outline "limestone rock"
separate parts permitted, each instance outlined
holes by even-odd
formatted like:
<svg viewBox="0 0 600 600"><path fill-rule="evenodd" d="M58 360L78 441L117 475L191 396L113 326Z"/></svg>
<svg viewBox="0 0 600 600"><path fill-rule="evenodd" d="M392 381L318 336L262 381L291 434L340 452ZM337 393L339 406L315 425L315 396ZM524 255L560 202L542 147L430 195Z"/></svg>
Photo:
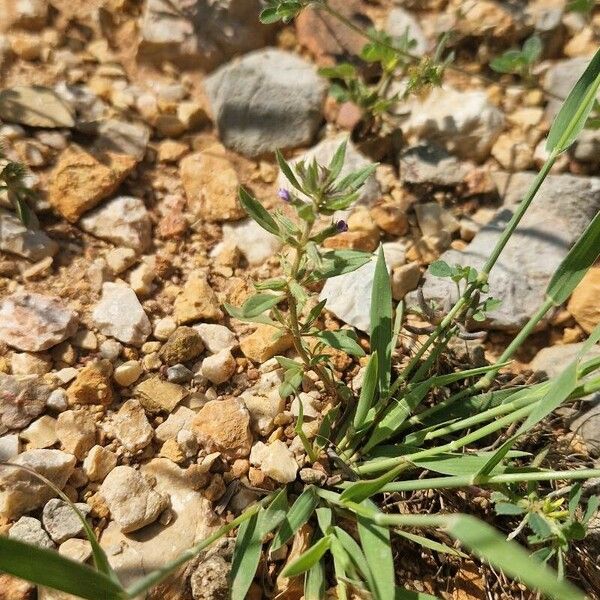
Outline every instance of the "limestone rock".
<svg viewBox="0 0 600 600"><path fill-rule="evenodd" d="M56 419L48 415L43 415L31 424L19 434L21 438L28 442L28 449L45 448L53 446L57 441L56 428Z"/></svg>
<svg viewBox="0 0 600 600"><path fill-rule="evenodd" d="M194 328L183 326L177 328L169 337L167 341L159 352L160 358L168 365L172 365L189 361L199 356L205 348L200 337Z"/></svg>
<svg viewBox="0 0 600 600"><path fill-rule="evenodd" d="M171 413L183 398L187 395L187 391L183 387L179 385L164 381L157 376L145 380L136 386L135 393L143 407L150 412L158 412L162 411Z"/></svg>
<svg viewBox="0 0 600 600"><path fill-rule="evenodd" d="M97 157L77 146L73 145L63 151L50 177L48 188L48 200L58 212L70 222L75 222L86 212L92 209L103 199L111 195L135 166L136 160L131 156L109 152L104 153L101 157Z"/></svg>
<svg viewBox="0 0 600 600"><path fill-rule="evenodd" d="M252 443L252 434L250 430L250 419L249 414L243 403L233 397L225 400L215 400L207 402L198 412L192 423L192 431L197 435L199 443L209 452L217 451L233 458L242 458L248 456Z"/></svg>
<svg viewBox="0 0 600 600"><path fill-rule="evenodd" d="M53 90L42 86L33 85L29 86L20 86L4 89L0 94L0 120L33 127L54 128L69 128L75 125L72 108Z"/></svg>
<svg viewBox="0 0 600 600"><path fill-rule="evenodd" d="M10 429L21 429L25 427L35 418L41 414L51 393L51 388L34 375L17 377L0 373L0 433Z"/></svg>
<svg viewBox="0 0 600 600"><path fill-rule="evenodd" d="M121 364L115 368L113 375L114 378L117 383L122 386L129 386L136 382L144 371L139 361L131 360Z"/></svg>
<svg viewBox="0 0 600 600"><path fill-rule="evenodd" d="M175 439L181 430L191 430L191 424L196 414L194 411L184 406L177 406L174 410L163 423L162 423L155 429L156 438L163 443L170 439Z"/></svg>
<svg viewBox="0 0 600 600"><path fill-rule="evenodd" d="M276 370L263 374L255 385L245 391L240 395L240 399L244 402L250 414L252 430L262 435L269 435L274 429L274 418L285 410L285 399L280 396L279 391L279 387L283 380L282 369Z"/></svg>
<svg viewBox="0 0 600 600"><path fill-rule="evenodd" d="M97 445L91 448L83 462L83 469L90 481L102 481L117 464L117 457L113 452L101 446Z"/></svg>
<svg viewBox="0 0 600 600"><path fill-rule="evenodd" d="M169 499L167 494L157 492L152 488L143 474L139 471L127 466L116 466L107 476L100 487L99 492L106 502L112 517L122 532L126 533L135 531L155 521L159 516L169 505Z"/></svg>
<svg viewBox="0 0 600 600"><path fill-rule="evenodd" d="M73 538L68 539L59 546L58 553L80 563L86 563L92 556L92 548L90 543L88 540Z"/></svg>
<svg viewBox="0 0 600 600"><path fill-rule="evenodd" d="M54 542L60 544L71 538L82 537L85 535L84 527L74 510L65 502L61 499L54 498L48 501L44 507L42 517L44 527ZM89 513L90 507L85 503L75 503L75 505L84 516Z"/></svg>
<svg viewBox="0 0 600 600"><path fill-rule="evenodd" d="M74 334L77 328L77 318L75 314L64 306L64 302L60 298L35 293L17 292L5 298L0 305L0 340L20 350L36 352L45 350L58 344Z"/></svg>
<svg viewBox="0 0 600 600"><path fill-rule="evenodd" d="M403 299L407 293L416 289L421 277L421 271L418 264L414 262L398 267L393 270L391 283L393 298L398 301Z"/></svg>
<svg viewBox="0 0 600 600"><path fill-rule="evenodd" d="M295 480L298 469L298 465L295 460L292 453L286 444L280 440L277 440L267 445L259 441L252 448L250 456L250 462L254 465L259 467L264 474L281 483L289 483Z"/></svg>
<svg viewBox="0 0 600 600"><path fill-rule="evenodd" d="M142 160L145 154L151 131L149 127L144 123L140 121L129 121L113 118L105 118L93 124L89 129L98 136L92 148L97 153L110 152L129 155L135 158L136 162Z"/></svg>
<svg viewBox="0 0 600 600"><path fill-rule="evenodd" d="M3 3L3 22L0 26L1 30L6 31L10 30L14 27L23 28L34 31L42 29L46 23L48 15L48 10L49 6L47 0L15 0Z"/></svg>
<svg viewBox="0 0 600 600"><path fill-rule="evenodd" d="M503 300L500 308L490 312L488 321L482 324L485 328L513 331L520 329L543 301L548 282L570 248L600 208L600 178L590 178L567 175L550 175L545 181L521 223L508 243L490 275L489 284L492 295ZM519 200L533 178L533 173L513 177L505 195L505 207L500 209L489 223L483 227L463 252L449 250L440 257L449 264L469 265L479 270L513 213L513 202ZM426 274L423 290L426 299L435 301L441 306L448 302L453 302L456 297L452 282Z"/></svg>
<svg viewBox="0 0 600 600"><path fill-rule="evenodd" d="M34 476L22 470L14 468L0 469L0 515L10 518L15 518L26 512L43 506L48 500L54 496L54 491ZM14 458L11 462L31 468L47 478L61 490L73 472L77 459L72 455L55 449L35 449L26 451Z"/></svg>
<svg viewBox="0 0 600 600"><path fill-rule="evenodd" d="M237 339L235 334L229 329L222 325L206 323L202 323L193 326L193 328L199 335L204 345L208 351L214 354L223 350L230 349L237 345Z"/></svg>
<svg viewBox="0 0 600 600"><path fill-rule="evenodd" d="M589 334L600 322L600 306L599 302L600 294L600 266L595 266L590 269L575 289L571 297L567 306L567 310L571 313L579 325Z"/></svg>
<svg viewBox="0 0 600 600"><path fill-rule="evenodd" d="M225 349L204 359L201 368L201 374L214 384L218 385L227 381L234 375L237 367L236 361L229 350Z"/></svg>
<svg viewBox="0 0 600 600"><path fill-rule="evenodd" d="M35 261L39 261L45 258L54 256L58 251L58 244L53 240L42 230L25 227L17 217L8 211L0 210L0 251L8 252Z"/></svg>
<svg viewBox="0 0 600 600"><path fill-rule="evenodd" d="M251 360L258 363L262 363L276 355L284 352L292 346L292 340L290 336L286 335L281 335L279 330L270 325L260 323L254 332L244 337L240 342L240 347L245 356Z"/></svg>
<svg viewBox="0 0 600 600"><path fill-rule="evenodd" d="M190 209L203 221L237 220L243 218L246 214L237 200L239 182L236 171L233 165L228 159L224 148L219 144L215 144L199 152L189 155L182 160L180 166L180 174Z"/></svg>
<svg viewBox="0 0 600 600"><path fill-rule="evenodd" d="M150 216L142 200L128 196L119 196L88 213L81 219L80 224L82 229L102 239L108 240L116 245L131 248L138 253L146 252L151 244L152 228Z"/></svg>
<svg viewBox="0 0 600 600"><path fill-rule="evenodd" d="M459 185L464 179L467 173L466 169L460 161L440 147L432 144L421 144L409 148L401 154L399 168L401 180L406 183L416 185L446 186L451 187Z"/></svg>
<svg viewBox="0 0 600 600"><path fill-rule="evenodd" d="M240 59L224 65L206 79L205 83L215 121L224 145L248 156L255 156L281 149L304 145L311 141L322 119L321 111L326 89L325 81L317 75L314 67L293 53L270 48L250 53Z"/></svg>
<svg viewBox="0 0 600 600"><path fill-rule="evenodd" d="M56 423L55 428L57 437L65 451L73 455L80 460L84 459L88 452L96 444L96 427L95 420L89 412L81 410L79 411L68 410L59 414Z"/></svg>
<svg viewBox="0 0 600 600"><path fill-rule="evenodd" d="M154 436L154 431L147 419L145 412L138 399L129 399L122 405L114 419L110 432L121 444L128 451L134 453L140 451L150 444Z"/></svg>
<svg viewBox="0 0 600 600"><path fill-rule="evenodd" d="M111 362L107 359L101 359L85 366L78 374L76 378L67 390L67 397L70 405L79 404L87 405L90 404L100 404L106 406L110 405L113 400L113 393L111 381L113 369Z"/></svg>
<svg viewBox="0 0 600 600"><path fill-rule="evenodd" d="M176 297L174 305L174 317L179 324L184 324L192 321L205 319L210 320L218 320L224 315L219 307L219 302L217 296L210 286L205 276L199 272L192 272L180 294Z"/></svg>
<svg viewBox="0 0 600 600"><path fill-rule="evenodd" d="M277 237L266 231L252 219L247 219L235 224L225 224L223 227L223 246L231 245L238 248L251 266L260 265L272 257L280 250L282 245L280 241Z"/></svg>
<svg viewBox="0 0 600 600"><path fill-rule="evenodd" d="M28 516L22 516L19 520L15 522L9 530L8 537L26 543L42 548L49 549L54 549L54 544L42 526L39 520Z"/></svg>
<svg viewBox="0 0 600 600"><path fill-rule="evenodd" d="M119 283L105 282L102 287L102 298L93 310L92 317L101 332L115 338L124 343L140 346L151 333L151 324L145 312L135 294L129 286Z"/></svg>
<svg viewBox="0 0 600 600"><path fill-rule="evenodd" d="M19 454L20 448L19 436L16 434L11 434L7 435L0 435L0 461L10 461Z"/></svg>

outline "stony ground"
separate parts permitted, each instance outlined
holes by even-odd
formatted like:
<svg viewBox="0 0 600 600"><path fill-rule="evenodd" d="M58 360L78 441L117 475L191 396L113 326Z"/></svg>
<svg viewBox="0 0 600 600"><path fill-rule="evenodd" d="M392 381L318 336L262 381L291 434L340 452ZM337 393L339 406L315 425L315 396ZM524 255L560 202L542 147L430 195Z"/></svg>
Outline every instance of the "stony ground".
<svg viewBox="0 0 600 600"><path fill-rule="evenodd" d="M357 52L365 40L336 23L307 12L293 25L277 29L259 25L255 0L103 0L77 3L60 0L0 0L0 134L9 157L27 164L40 229L26 230L0 197L0 459L30 466L52 480L89 516L112 562L127 583L181 552L256 498L256 491L298 479L316 481L326 476L308 463L293 429L299 401L285 404L277 391L282 376L272 356L289 351L288 339L273 340L269 326L250 327L225 316L221 303L240 304L252 291L251 281L276 274L278 242L245 218L235 196L241 183L272 209L279 201L275 192L288 184L276 166L272 151L282 147L290 158L309 155L325 162L358 121L353 106L335 104L314 67ZM333 238L331 247L373 250L383 241L397 301L422 284L425 296L444 306L454 291L426 274L426 266L437 258L479 266L544 157L544 138L554 113L597 46L600 18L565 11L565 0L526 2L353 0L333 3L362 26L372 23L396 35L409 28L419 54L430 51L439 32L453 30L459 70L449 71L444 87L395 107L404 142L392 148L360 138L349 150L348 169L377 158L381 163L348 219L349 230ZM486 338L455 349L469 363L492 359L539 305L551 274L600 206L600 133L586 130L569 155L560 160L492 275L492 292L504 302L485 324ZM41 545L83 562L90 559L90 547L68 507L34 478L8 468L0 470L0 533ZM518 368L553 374L575 354L579 343L600 320L600 265L588 274L565 308L556 313L520 354ZM372 263L358 271L329 281L320 293L327 301L326 327L367 329ZM196 600L226 598L226 575L231 546L225 541L202 562L192 564L155 597ZM496 580L469 562L459 569L454 590L436 584L435 564L423 581L406 560L414 586L457 600L507 596ZM535 32L543 38L544 54L531 84L487 70L489 59ZM567 450L589 462L600 440L600 410L564 414L554 433ZM315 435L324 401L318 384L307 376L302 395L307 436ZM301 598L300 587L266 570L252 597ZM35 597L29 585L0 575L0 598L15 600ZM361 367L341 352L334 359L341 376L350 382ZM405 335L398 357L406 356L418 340ZM36 596L48 600L65 597L40 589ZM583 583L599 582L592 566ZM303 546L300 534L292 552Z"/></svg>

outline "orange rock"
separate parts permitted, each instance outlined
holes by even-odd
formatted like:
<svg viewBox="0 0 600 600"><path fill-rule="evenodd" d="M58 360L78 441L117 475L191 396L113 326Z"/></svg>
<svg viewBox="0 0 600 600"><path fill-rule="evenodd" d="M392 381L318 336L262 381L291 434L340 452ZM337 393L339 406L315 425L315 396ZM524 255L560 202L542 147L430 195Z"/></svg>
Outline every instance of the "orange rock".
<svg viewBox="0 0 600 600"><path fill-rule="evenodd" d="M584 331L589 334L600 321L600 304L598 300L600 296L600 264L591 268L573 292L568 304L567 309Z"/></svg>
<svg viewBox="0 0 600 600"><path fill-rule="evenodd" d="M80 404L84 405L95 404L100 404L106 406L110 405L113 400L113 392L111 382L111 378L113 370L112 365L108 359L103 359L89 364L82 369L75 380L70 386L67 391L67 396L69 405Z"/></svg>
<svg viewBox="0 0 600 600"><path fill-rule="evenodd" d="M281 336L279 330L270 325L260 324L254 332L241 340L240 345L242 351L246 357L255 362L262 363L288 349L292 346L292 338L288 335Z"/></svg>

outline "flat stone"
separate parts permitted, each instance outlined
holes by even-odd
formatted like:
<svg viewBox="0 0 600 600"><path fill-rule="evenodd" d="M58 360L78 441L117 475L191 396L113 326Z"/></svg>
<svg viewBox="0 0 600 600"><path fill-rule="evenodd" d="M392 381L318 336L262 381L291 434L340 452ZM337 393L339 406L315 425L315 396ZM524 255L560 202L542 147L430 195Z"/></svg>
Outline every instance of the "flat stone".
<svg viewBox="0 0 600 600"><path fill-rule="evenodd" d="M56 435L63 449L67 452L74 455L78 460L83 460L89 451L96 443L96 424L94 419L89 412L82 410L78 411L68 410L59 414L57 418L55 427Z"/></svg>
<svg viewBox="0 0 600 600"><path fill-rule="evenodd" d="M81 563L86 563L92 556L92 548L90 542L87 540L74 538L70 538L61 544L58 549L59 554Z"/></svg>
<svg viewBox="0 0 600 600"><path fill-rule="evenodd" d="M207 402L198 412L192 423L192 431L197 435L200 445L210 452L221 452L227 456L234 458L243 458L248 456L252 443L252 434L250 428L250 416L244 404L235 398L231 398L223 400L215 400Z"/></svg>
<svg viewBox="0 0 600 600"><path fill-rule="evenodd" d="M168 365L187 362L199 356L205 348L200 336L194 328L183 326L177 328L169 337L167 341L159 352L159 357Z"/></svg>
<svg viewBox="0 0 600 600"><path fill-rule="evenodd" d="M172 412L175 408L188 393L182 386L164 381L158 375L145 380L136 386L135 393L143 407L150 412L158 412L163 411L168 413Z"/></svg>
<svg viewBox="0 0 600 600"><path fill-rule="evenodd" d="M28 516L22 516L13 524L8 533L9 538L30 544L41 548L50 549L54 549L54 544L42 526L39 520Z"/></svg>
<svg viewBox="0 0 600 600"><path fill-rule="evenodd" d="M486 328L513 331L520 329L543 302L547 284L571 247L600 208L600 179L562 175L552 175L547 178L515 233L509 241L489 278L490 291L494 297L502 299L502 305L490 313L487 321L478 325ZM520 198L533 178L533 173L512 179L505 197L505 207L500 209L489 223L483 227L464 251L449 250L440 257L451 265L469 265L479 270L513 213L512 201ZM426 274L423 289L424 297L442 306L457 299L453 282Z"/></svg>
<svg viewBox="0 0 600 600"><path fill-rule="evenodd" d="M43 448L48 448L54 445L57 441L56 428L56 419L48 415L44 415L34 421L25 429L20 434L20 438L28 442L28 449Z"/></svg>
<svg viewBox="0 0 600 600"><path fill-rule="evenodd" d="M0 210L0 251L8 252L28 259L34 261L39 261L45 258L54 256L58 251L58 244L53 240L42 230L24 226L22 222L14 215L8 211Z"/></svg>
<svg viewBox="0 0 600 600"><path fill-rule="evenodd" d="M265 362L274 356L283 352L290 348L293 342L291 336L287 335L282 335L278 329L268 324L261 324L251 333L240 340L240 347L245 356L254 362L261 363Z"/></svg>
<svg viewBox="0 0 600 600"><path fill-rule="evenodd" d="M344 164L339 177L342 178L373 163L360 153L352 142L348 138L347 134L330 139L326 139L293 160L288 162L293 165L305 160L307 165L315 159L319 165L327 166L342 142L347 141ZM380 188L374 173L365 181L359 192L356 204L362 204L369 205L379 198ZM280 171L278 179L278 187L288 190L303 200L308 201L307 197L293 187L284 174Z"/></svg>
<svg viewBox="0 0 600 600"><path fill-rule="evenodd" d="M86 534L83 525L72 507L61 499L53 498L46 503L43 510L42 519L44 527L52 539L57 544L61 544L71 538L82 537ZM75 505L85 517L89 512L91 508L85 503L75 503Z"/></svg>
<svg viewBox="0 0 600 600"><path fill-rule="evenodd" d="M180 173L182 182L191 211L204 221L221 221L238 220L247 215L237 200L239 181L234 165L227 158L225 148L218 142L199 152L189 155L182 160L180 166Z"/></svg>
<svg viewBox="0 0 600 600"><path fill-rule="evenodd" d="M32 85L30 86L20 86L4 89L0 94L0 118L4 121L33 127L54 128L72 128L75 123L72 109L54 90L42 86Z"/></svg>
<svg viewBox="0 0 600 600"><path fill-rule="evenodd" d="M119 283L105 282L102 287L102 295L101 299L92 312L92 317L99 330L106 335L114 337L124 343L141 346L151 332L151 324L145 312L133 290L125 284Z"/></svg>
<svg viewBox="0 0 600 600"><path fill-rule="evenodd" d="M104 498L114 520L122 532L126 533L136 531L157 520L158 516L169 506L169 496L165 493L160 493L154 490L140 471L127 466L117 466L107 475L99 489L99 494Z"/></svg>
<svg viewBox="0 0 600 600"><path fill-rule="evenodd" d="M64 301L57 297L44 295L36 293L18 292L5 298L0 305L0 341L23 351L39 352L55 346L75 333L77 326L77 318L74 312L64 306Z"/></svg>
<svg viewBox="0 0 600 600"><path fill-rule="evenodd" d="M79 221L82 229L95 236L113 243L119 246L125 246L134 250L138 253L143 253L150 247L152 239L152 226L150 216L142 200L131 196L118 196L105 203L87 214Z"/></svg>
<svg viewBox="0 0 600 600"><path fill-rule="evenodd" d="M198 320L218 320L222 318L223 314L219 307L220 304L216 295L210 286L205 275L199 272L192 272L182 290L175 300L174 305L174 316L178 324L183 324Z"/></svg>
<svg viewBox="0 0 600 600"><path fill-rule="evenodd" d="M34 476L25 471L14 468L3 468L0 472L0 515L10 518L16 518L22 514L43 506L47 501L55 495L53 490ZM11 461L16 464L26 466L44 476L62 490L73 472L77 459L72 455L55 449L35 449L26 451L20 454Z"/></svg>
<svg viewBox="0 0 600 600"><path fill-rule="evenodd" d="M218 69L205 80L206 89L220 137L225 146L248 156L256 156L279 149L294 147L308 144L313 138L322 119L322 110L326 89L325 81L317 75L315 67L291 52L270 48L253 52Z"/></svg>
<svg viewBox="0 0 600 600"><path fill-rule="evenodd" d="M109 151L110 152L129 155L133 157L138 161L143 159L150 136L151 130L146 124L140 121L128 121L112 118L106 118L92 124L88 129L98 137L92 147L93 151L100 153Z"/></svg>
<svg viewBox="0 0 600 600"><path fill-rule="evenodd" d="M253 447L250 456L250 462L254 465L259 467L264 474L280 483L289 483L295 480L298 469L298 465L292 453L286 444L280 440L276 440L267 445L259 441Z"/></svg>
<svg viewBox="0 0 600 600"><path fill-rule="evenodd" d="M426 185L446 187L451 187L459 185L467 174L467 170L459 160L440 147L432 144L421 144L407 149L401 155L399 168L401 180L406 183L416 185Z"/></svg>
<svg viewBox="0 0 600 600"><path fill-rule="evenodd" d="M22 429L42 413L52 390L35 375L27 376L14 376L0 373L0 433L10 429Z"/></svg>
<svg viewBox="0 0 600 600"><path fill-rule="evenodd" d="M235 374L237 367L237 363L229 350L225 349L204 359L201 366L201 374L214 384L218 385L227 381Z"/></svg>
<svg viewBox="0 0 600 600"><path fill-rule="evenodd" d="M80 404L84 405L95 404L107 406L111 404L114 398L111 380L113 371L112 363L107 359L101 359L94 362L89 363L78 373L76 378L67 390L67 396L69 405Z"/></svg>
<svg viewBox="0 0 600 600"><path fill-rule="evenodd" d="M83 470L90 481L102 481L117 464L117 457L115 453L99 445L95 445L89 451L83 462Z"/></svg>
<svg viewBox="0 0 600 600"><path fill-rule="evenodd" d="M50 176L48 187L48 199L57 212L71 222L75 222L86 212L92 209L102 200L112 195L136 164L135 158L128 155L106 152L97 157L74 144L62 152L55 167Z"/></svg>
<svg viewBox="0 0 600 600"><path fill-rule="evenodd" d="M251 266L261 265L270 258L276 255L282 246L281 241L275 236L265 230L252 219L248 219L234 224L223 224L223 246L230 245L238 248Z"/></svg>
<svg viewBox="0 0 600 600"><path fill-rule="evenodd" d="M143 449L150 444L154 436L154 431L147 419L145 412L138 399L129 399L123 404L114 418L110 428L110 432L120 443L124 448L130 452L135 453Z"/></svg>

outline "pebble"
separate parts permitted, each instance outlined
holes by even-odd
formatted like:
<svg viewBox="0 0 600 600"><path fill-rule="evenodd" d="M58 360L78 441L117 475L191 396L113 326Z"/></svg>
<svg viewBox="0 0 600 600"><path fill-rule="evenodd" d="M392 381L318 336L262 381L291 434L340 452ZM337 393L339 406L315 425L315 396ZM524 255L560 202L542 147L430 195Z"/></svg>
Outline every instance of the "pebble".
<svg viewBox="0 0 600 600"><path fill-rule="evenodd" d="M87 350L96 350L98 346L98 341L96 335L92 332L85 329L81 329L73 336L71 341L74 346L80 348Z"/></svg>
<svg viewBox="0 0 600 600"><path fill-rule="evenodd" d="M585 275L573 292L566 308L586 333L590 334L600 321L600 307L598 301L600 294L600 266L593 266Z"/></svg>
<svg viewBox="0 0 600 600"><path fill-rule="evenodd" d="M252 448L250 455L250 462L254 465L259 467L264 474L280 483L289 483L295 480L298 469L298 465L292 453L285 443L280 440L276 440L267 445L259 441Z"/></svg>
<svg viewBox="0 0 600 600"><path fill-rule="evenodd" d="M237 247L251 266L260 265L275 255L281 249L282 245L281 241L274 235L266 231L251 219L247 219L238 223L232 224L227 223L223 225L223 244L218 246L214 250L216 256L222 248L231 247Z"/></svg>
<svg viewBox="0 0 600 600"><path fill-rule="evenodd" d="M77 411L72 410L68 410L59 414L56 420L55 427L56 435L63 449L67 452L75 456L78 460L83 460L89 451L96 444L96 424L94 419L89 412L81 410Z"/></svg>
<svg viewBox="0 0 600 600"><path fill-rule="evenodd" d="M53 240L42 230L32 227L25 227L21 221L14 215L8 211L0 210L0 250L14 254L28 259L32 261L39 261L45 258L52 257L58 252L59 247L57 243Z"/></svg>
<svg viewBox="0 0 600 600"><path fill-rule="evenodd" d="M111 381L113 370L112 363L106 359L102 359L89 363L79 371L76 378L67 390L67 397L70 405L79 404L87 405L92 404L98 404L107 406L112 403L114 396Z"/></svg>
<svg viewBox="0 0 600 600"><path fill-rule="evenodd" d="M163 443L170 438L176 438L180 431L185 430L191 430L191 424L196 414L196 412L185 406L177 406L169 415L166 420L157 427L155 431L156 438Z"/></svg>
<svg viewBox="0 0 600 600"><path fill-rule="evenodd" d="M235 333L226 327L222 325L206 323L202 323L193 325L193 329L197 332L207 350L211 353L217 353L223 350L229 350L237 346L237 339Z"/></svg>
<svg viewBox="0 0 600 600"><path fill-rule="evenodd" d="M426 185L446 187L455 187L463 181L467 173L466 167L454 156L448 153L445 149L433 144L421 144L409 148L402 153L400 157L399 167L400 179L405 183L413 185Z"/></svg>
<svg viewBox="0 0 600 600"><path fill-rule="evenodd" d="M25 429L20 432L20 437L27 442L28 449L44 448L48 448L54 445L58 440L56 433L56 419L48 415L44 415L34 421Z"/></svg>
<svg viewBox="0 0 600 600"><path fill-rule="evenodd" d="M0 436L0 461L10 461L14 458L19 454L20 448L19 436L16 434L9 434Z"/></svg>
<svg viewBox="0 0 600 600"><path fill-rule="evenodd" d="M167 340L172 333L176 330L177 324L173 318L169 317L164 317L156 322L154 326L153 335L156 339L162 341ZM198 326L193 326L197 330Z"/></svg>
<svg viewBox="0 0 600 600"><path fill-rule="evenodd" d="M149 296L153 288L153 283L156 277L155 264L154 256L147 256L130 274L129 279L129 283L133 291L140 297Z"/></svg>
<svg viewBox="0 0 600 600"><path fill-rule="evenodd" d="M174 304L174 317L178 324L183 324L199 320L218 320L222 318L223 314L219 307L219 302L217 296L210 286L205 276L200 272L196 271L192 272L182 290L176 298Z"/></svg>
<svg viewBox="0 0 600 600"><path fill-rule="evenodd" d="M47 408L56 412L61 412L67 409L68 403L67 395L65 390L61 388L57 388L51 392L46 401Z"/></svg>
<svg viewBox="0 0 600 600"><path fill-rule="evenodd" d="M406 34L413 41L414 45L410 48L410 52L415 55L422 56L428 49L429 43L417 19L411 13L400 7L394 7L389 12L385 28L386 33L393 37L400 38Z"/></svg>
<svg viewBox="0 0 600 600"><path fill-rule="evenodd" d="M188 393L182 386L172 383L164 381L159 376L154 376L137 385L135 389L135 394L139 399L143 407L150 412L158 412L163 411L170 414Z"/></svg>
<svg viewBox="0 0 600 600"><path fill-rule="evenodd" d="M57 544L61 544L69 539L84 536L85 532L83 525L78 516L71 506L61 499L53 498L47 502L43 509L42 520L44 527L52 539ZM90 507L85 503L74 503L78 510L85 516L90 512Z"/></svg>
<svg viewBox="0 0 600 600"><path fill-rule="evenodd" d="M32 127L49 128L71 128L75 125L73 110L56 92L47 87L36 85L28 85L6 88L0 93L0 119L5 122L16 123Z"/></svg>
<svg viewBox="0 0 600 600"><path fill-rule="evenodd" d="M113 377L118 384L125 387L131 385L137 381L143 372L143 369L139 361L135 360L131 360L123 363L115 368L113 375Z"/></svg>
<svg viewBox="0 0 600 600"><path fill-rule="evenodd" d="M144 409L137 399L129 399L123 404L114 418L110 428L110 432L121 444L128 451L134 453L138 452L150 444L154 436L154 431L147 419Z"/></svg>
<svg viewBox="0 0 600 600"><path fill-rule="evenodd" d="M279 395L279 387L283 380L282 369L278 369L263 374L254 386L241 393L240 398L246 406L250 415L252 430L262 435L269 435L274 429L274 419L285 410L285 400Z"/></svg>
<svg viewBox="0 0 600 600"><path fill-rule="evenodd" d="M136 251L132 248L117 247L111 250L106 254L105 259L108 266L116 276L126 270L134 264L137 258Z"/></svg>
<svg viewBox="0 0 600 600"><path fill-rule="evenodd" d="M192 422L192 430L196 435L201 446L209 452L221 452L225 455L232 458L243 458L248 456L252 445L252 434L250 428L250 417L245 405L234 397L222 400L215 400L207 402L198 412Z"/></svg>
<svg viewBox="0 0 600 600"><path fill-rule="evenodd" d="M226 147L252 157L280 149L306 145L312 140L322 119L322 106L325 98L326 82L317 75L314 66L295 54L277 49L269 48L250 53L216 70L204 82L220 137ZM240 112L239 106L247 107Z"/></svg>
<svg viewBox="0 0 600 600"><path fill-rule="evenodd" d="M415 290L417 287L421 277L421 270L417 262L413 262L398 267L393 270L391 279L392 293L394 300L400 301L411 291Z"/></svg>
<svg viewBox="0 0 600 600"><path fill-rule="evenodd" d="M118 358L121 352L122 348L121 344L115 340L108 339L101 343L99 348L101 356L106 359L113 361Z"/></svg>
<svg viewBox="0 0 600 600"><path fill-rule="evenodd" d="M159 351L159 355L162 361L168 365L187 362L192 360L200 355L205 348L200 336L194 328L185 326L179 327L171 334L166 342Z"/></svg>
<svg viewBox="0 0 600 600"><path fill-rule="evenodd" d="M237 367L236 361L229 350L225 349L204 359L201 368L201 374L214 384L219 384L223 383L231 378L235 372Z"/></svg>
<svg viewBox="0 0 600 600"><path fill-rule="evenodd" d="M193 373L185 365L181 364L176 364L172 366L167 368L167 381L174 383L187 383L193 379Z"/></svg>
<svg viewBox="0 0 600 600"><path fill-rule="evenodd" d="M143 253L150 247L152 240L152 226L150 216L142 200L131 196L118 196L89 212L81 219L79 224L83 230L97 237L111 242L116 245L130 248L139 254Z"/></svg>
<svg viewBox="0 0 600 600"><path fill-rule="evenodd" d="M22 516L12 525L8 533L9 538L30 544L41 548L50 549L54 549L54 544L42 526L39 520L28 516Z"/></svg>
<svg viewBox="0 0 600 600"><path fill-rule="evenodd" d="M86 563L92 556L92 548L90 542L86 540L74 538L70 538L61 544L58 549L59 554L81 563Z"/></svg>
<svg viewBox="0 0 600 600"><path fill-rule="evenodd" d="M102 297L93 309L92 317L99 330L106 335L114 337L123 343L141 346L151 332L151 324L134 291L127 284L106 282L102 287Z"/></svg>
<svg viewBox="0 0 600 600"><path fill-rule="evenodd" d="M51 392L51 388L40 380L39 376L14 376L0 373L0 429L2 433L8 429L20 429L25 427L34 419L42 413Z"/></svg>
<svg viewBox="0 0 600 600"><path fill-rule="evenodd" d="M274 356L282 353L289 349L293 343L291 336L287 335L280 335L280 331L276 328L267 324L260 324L253 333L242 338L240 342L240 347L244 355L251 360L258 363L263 363Z"/></svg>
<svg viewBox="0 0 600 600"><path fill-rule="evenodd" d="M94 482L103 480L108 474L117 464L117 457L115 453L99 445L95 445L89 451L83 462L83 468L84 472L90 481Z"/></svg>
<svg viewBox="0 0 600 600"><path fill-rule="evenodd" d="M137 161L142 160L145 154L147 145L150 137L151 130L144 122L137 120L124 120L113 118L104 118L95 122L89 127L84 128L97 136L92 148L95 152L102 153L108 151L131 156Z"/></svg>
<svg viewBox="0 0 600 600"><path fill-rule="evenodd" d="M77 326L77 318L74 312L64 306L64 301L57 297L44 295L36 293L19 292L6 297L0 305L0 341L23 351L39 352L55 346L75 333Z"/></svg>
<svg viewBox="0 0 600 600"><path fill-rule="evenodd" d="M155 521L169 505L169 499L167 495L153 490L148 481L141 472L127 466L116 466L106 477L100 487L99 492L106 502L112 517L122 532L129 533L138 530Z"/></svg>
<svg viewBox="0 0 600 600"><path fill-rule="evenodd" d="M21 353L13 352L11 359L11 370L14 375L43 375L51 371L52 367L52 361L47 355L28 353Z"/></svg>
<svg viewBox="0 0 600 600"><path fill-rule="evenodd" d="M101 160L90 153L75 145L71 145L61 153L59 159L50 176L48 184L48 199L57 212L71 222L76 222L82 215L96 206L102 200L112 195L124 179L132 170L137 162L130 156L108 152L104 153Z"/></svg>
<svg viewBox="0 0 600 600"><path fill-rule="evenodd" d="M16 518L24 513L43 506L48 500L54 496L54 491L34 476L22 470L11 468L0 470L0 511L0 515L10 518ZM26 466L36 471L48 479L62 490L73 471L77 460L73 455L59 450L49 449L34 449L23 452L13 459L13 463Z"/></svg>

